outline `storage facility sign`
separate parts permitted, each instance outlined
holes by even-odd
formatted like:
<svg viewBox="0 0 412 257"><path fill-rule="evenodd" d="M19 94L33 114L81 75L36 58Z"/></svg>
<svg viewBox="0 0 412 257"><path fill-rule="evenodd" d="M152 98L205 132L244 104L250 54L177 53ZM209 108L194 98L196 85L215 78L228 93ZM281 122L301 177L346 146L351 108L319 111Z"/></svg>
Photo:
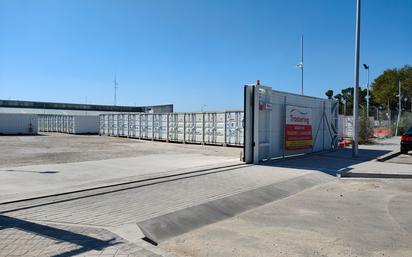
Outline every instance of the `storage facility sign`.
<svg viewBox="0 0 412 257"><path fill-rule="evenodd" d="M285 146L286 150L293 150L308 149L312 148L312 114L310 108L299 107L295 106L287 105L286 108L286 113L285 136Z"/></svg>

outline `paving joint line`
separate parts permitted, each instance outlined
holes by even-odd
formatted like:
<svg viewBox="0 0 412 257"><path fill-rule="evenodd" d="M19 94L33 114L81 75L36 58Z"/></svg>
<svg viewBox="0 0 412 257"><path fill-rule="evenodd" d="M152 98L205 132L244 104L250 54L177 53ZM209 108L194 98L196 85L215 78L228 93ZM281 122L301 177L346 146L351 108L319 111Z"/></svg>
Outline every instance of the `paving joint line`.
<svg viewBox="0 0 412 257"><path fill-rule="evenodd" d="M105 191L97 193L74 197L65 199L46 202L40 203L38 204L25 206L7 210L0 211L0 214L23 210L49 205L82 199L106 194L114 193L122 191L160 184L165 183L202 176L223 172L228 171L244 168L252 165L244 164L238 164L221 167L213 168L202 170L194 171L183 173L151 178L142 180L124 183L110 186L106 186L98 188L83 190L71 193L65 193L57 195L53 195L45 197L30 199L8 202L4 203L0 203L0 206L24 202L28 202L48 198L63 196L91 191L122 186L131 184L135 184L142 183L143 184L130 187L121 188L113 190ZM143 183L148 181L154 181L146 184Z"/></svg>

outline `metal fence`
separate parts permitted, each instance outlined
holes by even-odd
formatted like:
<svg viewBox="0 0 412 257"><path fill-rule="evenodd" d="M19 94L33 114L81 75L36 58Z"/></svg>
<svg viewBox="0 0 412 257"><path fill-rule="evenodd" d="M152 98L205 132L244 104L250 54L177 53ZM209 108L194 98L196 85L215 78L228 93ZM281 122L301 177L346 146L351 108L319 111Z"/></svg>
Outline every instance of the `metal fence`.
<svg viewBox="0 0 412 257"><path fill-rule="evenodd" d="M38 128L39 132L54 132L74 134L99 134L99 116L88 116L66 115L38 115Z"/></svg>
<svg viewBox="0 0 412 257"><path fill-rule="evenodd" d="M244 115L242 111L228 111L224 112L185 113L146 114L146 113L120 114L100 114L100 135L114 136L171 142L194 143L201 144L220 145L243 146L244 139L243 124Z"/></svg>
<svg viewBox="0 0 412 257"><path fill-rule="evenodd" d="M349 116L339 115L338 137L341 138L351 138L353 134L353 116ZM375 121L373 116L370 116L369 119L369 127L372 131L372 129L374 126Z"/></svg>

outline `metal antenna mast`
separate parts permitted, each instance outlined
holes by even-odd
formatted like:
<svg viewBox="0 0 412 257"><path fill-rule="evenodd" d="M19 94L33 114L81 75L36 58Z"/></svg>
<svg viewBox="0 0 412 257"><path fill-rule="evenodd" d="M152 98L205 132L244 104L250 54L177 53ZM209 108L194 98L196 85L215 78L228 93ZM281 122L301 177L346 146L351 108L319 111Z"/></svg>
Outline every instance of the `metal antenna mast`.
<svg viewBox="0 0 412 257"><path fill-rule="evenodd" d="M114 106L118 105L117 104L117 93L118 85L116 75L115 73L114 80Z"/></svg>

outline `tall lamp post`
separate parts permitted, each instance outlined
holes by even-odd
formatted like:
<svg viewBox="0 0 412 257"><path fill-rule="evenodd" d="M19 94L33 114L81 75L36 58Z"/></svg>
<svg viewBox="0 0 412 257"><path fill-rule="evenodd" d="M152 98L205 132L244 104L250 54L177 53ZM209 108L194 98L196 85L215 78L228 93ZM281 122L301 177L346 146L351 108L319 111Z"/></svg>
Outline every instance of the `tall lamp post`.
<svg viewBox="0 0 412 257"><path fill-rule="evenodd" d="M402 103L401 86L401 82L399 78L398 83L398 96L397 94L398 100L398 115L397 119L396 128L395 136L398 136L399 127L401 114L402 108Z"/></svg>
<svg viewBox="0 0 412 257"><path fill-rule="evenodd" d="M366 99L367 103L366 110L367 115L366 115L368 118L369 114L369 75L370 69L369 65L365 64L363 64L363 66L367 72L367 94Z"/></svg>
<svg viewBox="0 0 412 257"><path fill-rule="evenodd" d="M354 89L353 114L353 118L352 153L352 157L358 157L358 138L359 128L358 130L359 122L358 110L359 98L359 70L360 48L360 30L361 0L357 0L356 17L356 28L355 51L355 60L354 83Z"/></svg>
<svg viewBox="0 0 412 257"><path fill-rule="evenodd" d="M295 66L301 70L301 95L303 95L303 73L304 69L303 58L303 33L301 36L301 62Z"/></svg>

